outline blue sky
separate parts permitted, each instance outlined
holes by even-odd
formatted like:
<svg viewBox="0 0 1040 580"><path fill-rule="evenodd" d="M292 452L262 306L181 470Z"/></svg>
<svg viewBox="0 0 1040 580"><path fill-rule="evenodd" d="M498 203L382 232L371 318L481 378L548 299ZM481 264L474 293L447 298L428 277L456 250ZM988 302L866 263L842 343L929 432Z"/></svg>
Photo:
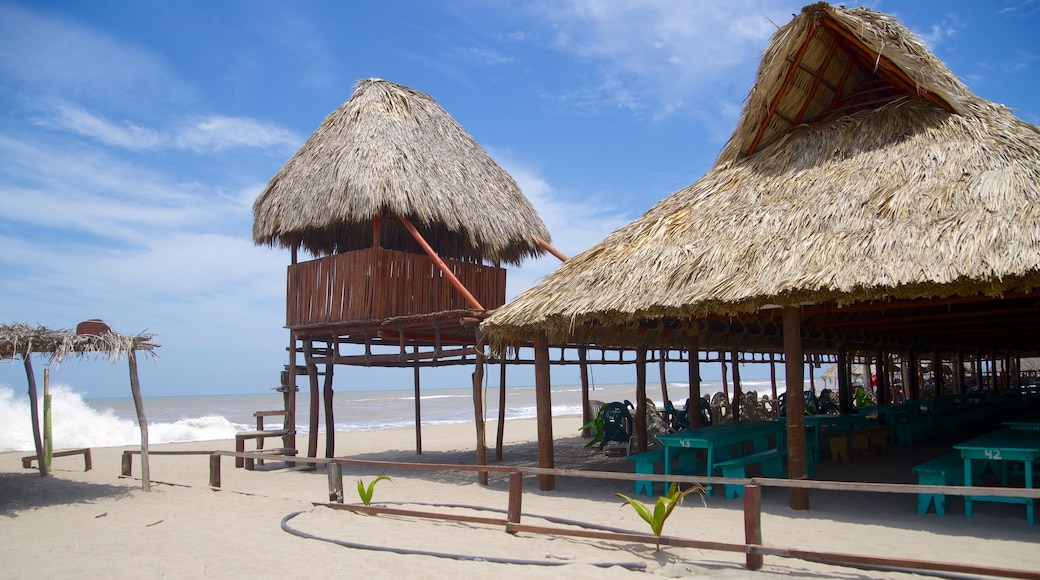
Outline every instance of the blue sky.
<svg viewBox="0 0 1040 580"><path fill-rule="evenodd" d="M513 176L546 222L558 249L574 256L706 172L731 132L770 34L799 10L804 2L731 0L618 2L602 0L307 2L302 1L129 1L0 2L0 320L68 329L84 318L103 318L119 333L154 332L162 345L158 360L141 368L145 395L263 392L277 385L277 374L285 362L284 283L288 252L251 244L251 204L261 189L328 114L349 97L357 80L377 76L429 93ZM870 1L866 6L896 15L981 97L1010 106L1023 120L1040 124L1040 3L1035 0L910 2ZM126 363L69 361L52 371L52 380L94 397L127 395ZM338 388L410 386L411 371L353 368L336 373ZM509 271L509 296L515 295L557 266L550 256ZM426 387L464 386L469 371L452 368L424 373ZM0 382L24 393L25 379L21 364L2 363ZM632 367L620 370L593 369L595 382L632 382ZM576 384L577 369L554 369L554 384ZM532 384L528 371L516 371L510 384ZM715 367L703 369L706 379L719 379ZM681 382L684 372L677 368L668 376Z"/></svg>

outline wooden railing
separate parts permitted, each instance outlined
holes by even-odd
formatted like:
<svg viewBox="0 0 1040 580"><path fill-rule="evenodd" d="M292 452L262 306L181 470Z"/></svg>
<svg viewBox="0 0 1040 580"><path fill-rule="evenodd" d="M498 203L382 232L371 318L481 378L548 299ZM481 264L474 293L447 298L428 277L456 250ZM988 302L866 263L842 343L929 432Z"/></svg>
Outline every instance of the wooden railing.
<svg viewBox="0 0 1040 580"><path fill-rule="evenodd" d="M852 492L911 494L986 495L995 497L1040 499L1040 489L918 485L762 478L735 478L654 474L654 480L684 484L744 484L743 519L745 534L745 543L722 542L670 536L656 537L648 534L626 533L603 529L577 529L572 526L542 526L521 523L524 476L559 476L588 479L634 481L647 476L642 474L498 465L431 464L338 458L300 457L281 457L273 455L262 456L268 460L285 460L295 464L327 465L329 503L316 504L368 514L388 514L504 526L505 532L571 536L629 543L636 542L730 552L745 553L745 566L752 571L762 569L764 555L776 556L830 564L887 569L900 568L907 572L937 571L979 576L1040 579L1040 571L894 557L806 550L765 544L763 539L761 491L762 487L773 487ZM491 519L454 513L402 510L394 507L345 504L342 469L344 465L373 467L381 470L453 471L503 474L508 476L507 508L503 517ZM151 451L151 455L209 455L209 487L221 488L221 457L260 458L255 452L205 451ZM122 461L122 476L132 477L132 455L140 455L140 450L125 450Z"/></svg>
<svg viewBox="0 0 1040 580"><path fill-rule="evenodd" d="M370 248L333 255L288 266L286 324L290 329L355 321L368 321L400 316L426 314L472 308L428 256L377 248ZM493 266L444 260L454 275L486 309L496 308L505 303L506 270Z"/></svg>

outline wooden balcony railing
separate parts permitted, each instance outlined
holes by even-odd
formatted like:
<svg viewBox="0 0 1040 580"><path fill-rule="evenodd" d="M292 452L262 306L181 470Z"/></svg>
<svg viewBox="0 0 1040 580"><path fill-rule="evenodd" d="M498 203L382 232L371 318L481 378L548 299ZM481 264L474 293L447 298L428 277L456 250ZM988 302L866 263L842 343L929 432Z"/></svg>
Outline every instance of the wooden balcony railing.
<svg viewBox="0 0 1040 580"><path fill-rule="evenodd" d="M377 248L370 248L333 255L288 266L286 323L289 329L350 322L378 320L397 316L416 315L472 308L428 256ZM452 272L486 309L496 308L505 303L506 274L504 268L444 260Z"/></svg>

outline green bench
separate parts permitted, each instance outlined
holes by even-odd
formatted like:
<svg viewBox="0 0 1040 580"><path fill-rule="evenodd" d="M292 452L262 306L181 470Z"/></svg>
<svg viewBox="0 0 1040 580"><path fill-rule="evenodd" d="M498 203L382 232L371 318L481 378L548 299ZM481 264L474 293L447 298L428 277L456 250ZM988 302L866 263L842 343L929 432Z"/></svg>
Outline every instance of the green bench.
<svg viewBox="0 0 1040 580"><path fill-rule="evenodd" d="M964 461L959 451L951 451L943 455L913 467L912 471L918 475L918 484L923 485L963 485L965 480L964 475ZM918 515L927 513L929 506L934 502L936 514L940 516L944 516L945 510L946 496L942 494L934 494L920 493L918 497Z"/></svg>
<svg viewBox="0 0 1040 580"><path fill-rule="evenodd" d="M716 467L721 470L723 477L732 478L746 478L746 465L760 464L763 476L779 478L783 476L783 465L785 453L777 448L738 457L725 461L717 463ZM743 485L726 484L726 499L733 499L737 497L743 497Z"/></svg>

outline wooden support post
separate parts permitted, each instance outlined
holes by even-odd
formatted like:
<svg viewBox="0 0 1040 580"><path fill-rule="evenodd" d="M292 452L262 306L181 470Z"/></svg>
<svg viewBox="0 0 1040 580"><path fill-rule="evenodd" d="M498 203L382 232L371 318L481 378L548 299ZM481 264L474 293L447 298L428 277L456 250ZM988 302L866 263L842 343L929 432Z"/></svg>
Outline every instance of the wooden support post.
<svg viewBox="0 0 1040 580"><path fill-rule="evenodd" d="M28 382L28 392L30 408L30 415L38 466L41 477L46 477L48 473L43 447L40 425L37 390L34 373L32 367L30 354L26 352L22 354L23 362Z"/></svg>
<svg viewBox="0 0 1040 580"><path fill-rule="evenodd" d="M848 414L852 412L852 402L850 378L850 363L848 351L844 343L839 343L837 357L837 378L838 406L841 414Z"/></svg>
<svg viewBox="0 0 1040 580"><path fill-rule="evenodd" d="M943 382L943 366L940 352L937 349L933 354L932 365L934 381L934 389L933 398L938 397L944 393Z"/></svg>
<svg viewBox="0 0 1040 580"><path fill-rule="evenodd" d="M773 414L774 418L779 417L779 409L778 394L776 373L775 360L775 356L773 353L769 353L770 376L772 399L773 397Z"/></svg>
<svg viewBox="0 0 1040 580"><path fill-rule="evenodd" d="M129 371L130 384L140 431L141 443L140 447L141 453L142 491L150 492L150 474L148 428L139 381L136 352L132 347L127 352Z"/></svg>
<svg viewBox="0 0 1040 580"><path fill-rule="evenodd" d="M477 353L475 359L474 371L472 375L472 398L473 402L476 433L476 465L487 465L486 452L486 428L484 418L484 411L482 387L484 379L485 358L483 354L484 343L479 339L476 344ZM487 485L489 480L488 472L482 470L478 475L478 484Z"/></svg>
<svg viewBox="0 0 1040 580"><path fill-rule="evenodd" d="M123 476L130 477L132 474L132 454L128 451L124 451L122 455L121 468L121 475Z"/></svg>
<svg viewBox="0 0 1040 580"><path fill-rule="evenodd" d="M761 524L761 486L754 484L744 486L744 518L745 544L757 546L762 545L763 538ZM763 567L763 555L749 552L746 555L746 566L749 570L756 571Z"/></svg>
<svg viewBox="0 0 1040 580"><path fill-rule="evenodd" d="M344 499L342 468L342 464L330 461L327 465L327 471L329 490L329 502L343 503Z"/></svg>
<svg viewBox="0 0 1040 580"><path fill-rule="evenodd" d="M591 412L589 389L589 378L587 358L587 347L581 346L578 351L582 399L582 425L588 425L594 418ZM584 438L592 438L591 429L585 427L580 435Z"/></svg>
<svg viewBox="0 0 1040 580"><path fill-rule="evenodd" d="M521 522L522 500L523 473L516 471L509 473L508 484L508 498L507 521L516 524Z"/></svg>
<svg viewBox="0 0 1040 580"><path fill-rule="evenodd" d="M330 458L335 456L335 431L334 408L334 390L333 386L334 360L334 353L339 350L333 346L333 343L329 343L328 347L333 350L328 353L329 356L325 365L325 373L323 389L323 397L325 416L326 430L325 457Z"/></svg>
<svg viewBox="0 0 1040 580"><path fill-rule="evenodd" d="M734 349L731 353L731 359L733 386L733 393L732 416L733 421L739 421L741 416L742 392L740 381L738 358L738 353Z"/></svg>
<svg viewBox="0 0 1040 580"><path fill-rule="evenodd" d="M659 370L662 398L662 403L665 407L670 400L667 388L666 369L666 349L660 349Z"/></svg>
<svg viewBox="0 0 1040 580"><path fill-rule="evenodd" d="M534 334L532 344L534 349L538 453L539 468L554 468L554 458L552 424L551 393L550 363L548 349L548 340L544 331L538 331ZM539 475L539 488L543 491L551 491L555 489L555 477L551 475Z"/></svg>
<svg viewBox="0 0 1040 580"><path fill-rule="evenodd" d="M689 395L689 403L687 407L687 417L692 430L704 427L701 410L701 383L699 369L699 338L698 333L694 333L688 336L687 343L687 349L689 354L688 369L690 390Z"/></svg>
<svg viewBox="0 0 1040 580"><path fill-rule="evenodd" d="M643 346L636 348L636 406L634 416L634 424L633 428L636 441L637 452L641 453L647 451L648 447L647 434L647 415L646 382L647 349Z"/></svg>
<svg viewBox="0 0 1040 580"><path fill-rule="evenodd" d="M506 397L506 376L507 366L504 352L499 361L500 370L499 381L499 398L496 437L496 444L495 455L496 461L503 461L505 417Z"/></svg>
<svg viewBox="0 0 1040 580"><path fill-rule="evenodd" d="M953 370L954 392L958 394L962 394L966 393L964 377L964 366L963 351L959 350L954 353L952 361L953 363Z"/></svg>
<svg viewBox="0 0 1040 580"><path fill-rule="evenodd" d="M808 479L806 434L804 412L804 356L802 347L800 309L794 306L784 306L783 311L783 337L785 356L785 361L788 444L788 470L790 479ZM809 494L807 489L791 488L789 494L789 504L792 509L801 510L809 510Z"/></svg>
<svg viewBox="0 0 1040 580"><path fill-rule="evenodd" d="M919 361L915 349L908 349L905 355L902 366L903 385L906 398L911 399L916 399L920 397L920 388L917 371L919 367Z"/></svg>
<svg viewBox="0 0 1040 580"><path fill-rule="evenodd" d="M218 454L213 454L209 456L209 465L210 469L209 486L216 488L221 488L221 456Z"/></svg>
<svg viewBox="0 0 1040 580"><path fill-rule="evenodd" d="M887 377L888 373L887 354L879 349L876 353L875 360L876 394L878 406L888 405L891 401L891 397Z"/></svg>

